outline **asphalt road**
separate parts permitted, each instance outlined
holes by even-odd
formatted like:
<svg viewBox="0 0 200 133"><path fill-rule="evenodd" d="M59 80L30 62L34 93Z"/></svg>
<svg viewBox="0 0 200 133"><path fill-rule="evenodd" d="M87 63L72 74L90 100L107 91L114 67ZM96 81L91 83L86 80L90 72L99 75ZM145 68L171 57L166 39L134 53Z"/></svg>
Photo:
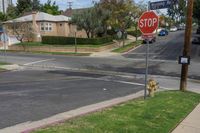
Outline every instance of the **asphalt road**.
<svg viewBox="0 0 200 133"><path fill-rule="evenodd" d="M8 62L14 63L31 67L39 68L66 69L78 69L97 70L120 72L130 73L145 74L145 44L139 48L128 53L122 56L114 56L106 58L99 57L74 57L66 56L44 55L37 54L11 53L7 53L7 57L6 60L3 56L0 58L0 62L5 60ZM181 55L184 39L184 31L171 32L168 36L162 37L158 37L157 42L153 44L150 44L150 54L149 69L149 73L153 75L157 75L174 76L179 77L181 72L181 65L178 64L178 56ZM200 79L200 70L199 72L200 64L200 45L192 45L191 57L192 57L189 73L189 78Z"/></svg>
<svg viewBox="0 0 200 133"><path fill-rule="evenodd" d="M52 116L53 115L74 109L84 106L119 97L138 92L138 91L143 89L144 87L122 82L117 80L107 80L110 78L106 75L86 73L72 72L60 70L44 70L42 71L28 70L26 71L20 71L1 73L0 76L0 125L0 129L29 121L35 121Z"/></svg>
<svg viewBox="0 0 200 133"><path fill-rule="evenodd" d="M145 87L132 84L132 82L139 83L143 83L143 75L139 78L127 78L115 75L115 74L119 72L133 74L131 73L144 74L145 70L145 44L137 49L121 56L103 57L80 57L62 56L21 53L7 53L6 59L1 52L0 61L5 61L18 64L22 66L23 70L1 73L0 77L0 129L6 127L25 122L38 120L66 111L87 105L114 98L131 94L143 89ZM184 31L179 31L172 33L165 37L159 37L156 43L150 45L150 50L149 73L155 75L175 76L176 77L180 76L180 66L177 62L177 57L181 54L183 43ZM192 60L189 73L190 78L200 79L200 70L199 72L200 64L200 46L196 45L192 45ZM104 73L99 72L104 70Z"/></svg>

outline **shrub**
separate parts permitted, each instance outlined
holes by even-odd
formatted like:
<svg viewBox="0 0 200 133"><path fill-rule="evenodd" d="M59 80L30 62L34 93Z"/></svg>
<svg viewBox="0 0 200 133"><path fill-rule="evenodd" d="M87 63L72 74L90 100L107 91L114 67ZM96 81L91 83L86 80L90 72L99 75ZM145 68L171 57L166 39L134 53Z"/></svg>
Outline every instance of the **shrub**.
<svg viewBox="0 0 200 133"><path fill-rule="evenodd" d="M135 31L128 31L127 33L130 35L137 37L141 36L141 34L142 34L140 30L137 30L137 32Z"/></svg>
<svg viewBox="0 0 200 133"><path fill-rule="evenodd" d="M42 43L45 44L60 45L71 45L75 44L75 39L74 37L70 37L54 36L42 36ZM112 42L112 37L104 37L100 38L77 38L76 41L77 39L77 44L82 45L90 44L94 45L98 45L106 43Z"/></svg>

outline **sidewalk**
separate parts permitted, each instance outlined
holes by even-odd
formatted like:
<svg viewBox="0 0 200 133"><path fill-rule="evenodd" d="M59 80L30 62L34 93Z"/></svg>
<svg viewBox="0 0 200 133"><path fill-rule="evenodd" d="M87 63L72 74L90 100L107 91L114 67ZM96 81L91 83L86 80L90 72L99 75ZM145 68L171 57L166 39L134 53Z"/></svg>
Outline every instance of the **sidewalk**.
<svg viewBox="0 0 200 133"><path fill-rule="evenodd" d="M103 51L99 52L95 52L90 55L92 57L109 57L113 56L111 57L116 56L120 56L120 54L119 53L115 53L111 51L117 48L122 47L123 44L121 40L121 42L117 42L116 40L115 45L117 47L112 47L114 48L110 49ZM132 42L135 42L136 40L136 38L132 36L129 35L127 40L125 40L125 45L127 45Z"/></svg>
<svg viewBox="0 0 200 133"><path fill-rule="evenodd" d="M178 125L172 133L200 133L200 104L184 119L179 125Z"/></svg>
<svg viewBox="0 0 200 133"><path fill-rule="evenodd" d="M200 102L195 109L179 124L172 132L173 133L200 133ZM200 86L199 89L191 90L192 91L197 92L195 93L200 93Z"/></svg>

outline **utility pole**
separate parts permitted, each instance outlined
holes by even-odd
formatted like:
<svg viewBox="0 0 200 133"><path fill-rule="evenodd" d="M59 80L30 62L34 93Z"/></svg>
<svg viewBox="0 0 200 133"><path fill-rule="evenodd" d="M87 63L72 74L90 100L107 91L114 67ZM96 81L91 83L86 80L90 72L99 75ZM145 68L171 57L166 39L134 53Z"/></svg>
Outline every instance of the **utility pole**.
<svg viewBox="0 0 200 133"><path fill-rule="evenodd" d="M66 3L68 3L68 9L72 9L72 4L74 3L70 1Z"/></svg>
<svg viewBox="0 0 200 133"><path fill-rule="evenodd" d="M2 10L5 15L6 12L5 5L5 1L3 0L2 1L2 6L3 10Z"/></svg>
<svg viewBox="0 0 200 133"><path fill-rule="evenodd" d="M192 20L193 8L194 0L188 0L187 14L187 18L185 34L184 46L183 53L183 57L188 57L190 56L191 46L191 42L190 44L191 39L192 27ZM187 82L188 72L188 68L189 64L182 64L181 77L180 85L180 89L181 91L185 91L187 87Z"/></svg>

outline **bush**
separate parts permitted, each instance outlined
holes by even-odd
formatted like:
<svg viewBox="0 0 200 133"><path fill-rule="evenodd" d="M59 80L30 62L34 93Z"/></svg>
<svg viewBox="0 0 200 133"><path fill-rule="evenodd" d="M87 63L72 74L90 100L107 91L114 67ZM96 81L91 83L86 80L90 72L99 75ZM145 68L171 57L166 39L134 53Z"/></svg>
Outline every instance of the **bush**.
<svg viewBox="0 0 200 133"><path fill-rule="evenodd" d="M60 45L71 45L75 44L75 39L74 37L70 37L54 36L42 36L42 43L45 44ZM101 38L77 38L77 44L80 45L87 45L85 44L89 45L87 44L96 45L100 45L106 43L112 42L112 37L103 37Z"/></svg>
<svg viewBox="0 0 200 133"><path fill-rule="evenodd" d="M142 34L140 30L137 30L137 32L135 31L128 31L127 33L130 35L137 37L141 36L141 34Z"/></svg>

